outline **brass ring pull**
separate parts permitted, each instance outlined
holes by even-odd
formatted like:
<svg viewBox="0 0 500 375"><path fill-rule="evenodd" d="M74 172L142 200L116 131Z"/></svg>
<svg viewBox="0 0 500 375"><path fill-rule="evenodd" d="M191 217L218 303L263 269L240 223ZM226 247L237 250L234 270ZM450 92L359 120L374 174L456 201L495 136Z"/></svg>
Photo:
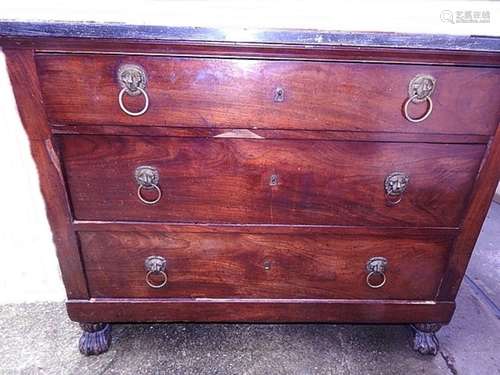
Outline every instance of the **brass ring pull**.
<svg viewBox="0 0 500 375"><path fill-rule="evenodd" d="M398 195L396 196L385 193L386 200L386 204L389 206L393 206L397 205L402 201L403 195Z"/></svg>
<svg viewBox="0 0 500 375"><path fill-rule="evenodd" d="M150 186L140 185L138 186L137 195L140 200L145 204L149 205L153 205L159 202L162 196L162 194L161 190L158 185L154 184L148 185ZM149 200L143 197L142 192L143 189L155 189L157 193L157 197L153 200Z"/></svg>
<svg viewBox="0 0 500 375"><path fill-rule="evenodd" d="M121 110L130 116L138 116L142 115L148 110L149 106L149 98L145 90L140 87L135 88L144 96L145 101L144 106L141 110L137 112L133 112L127 109L123 101L123 97L125 93L129 93L127 88L123 88L120 92L118 98L118 100Z"/></svg>
<svg viewBox="0 0 500 375"><path fill-rule="evenodd" d="M385 284L387 279L384 273L385 272L376 271L372 271L367 275L366 280L367 285L371 288L376 289L383 287ZM376 284L372 283L371 279L371 277L377 274L382 276L382 280L380 283Z"/></svg>
<svg viewBox="0 0 500 375"><path fill-rule="evenodd" d="M161 270L150 270L152 271L148 271L146 275L145 280L149 287L153 288L154 289L159 289L163 287L167 284L168 278L166 272L165 272ZM162 283L157 284L153 283L150 279L151 274L158 274L162 275L163 279Z"/></svg>
<svg viewBox="0 0 500 375"><path fill-rule="evenodd" d="M416 93L415 95L407 99L404 105L404 115L407 120L413 123L418 123L423 121L429 117L432 112L433 108L433 103L429 95L424 98L427 102L427 109L424 115L418 118L412 118L408 112L408 110L409 104L419 97Z"/></svg>
<svg viewBox="0 0 500 375"><path fill-rule="evenodd" d="M387 270L388 263L387 259L383 257L377 256L378 257L373 257L367 262L366 267L367 276L366 277L366 282L369 287L373 289L377 289L383 287L386 283L387 279L385 274L386 268ZM374 282L374 276L378 276L379 274L382 278L381 282L377 283Z"/></svg>

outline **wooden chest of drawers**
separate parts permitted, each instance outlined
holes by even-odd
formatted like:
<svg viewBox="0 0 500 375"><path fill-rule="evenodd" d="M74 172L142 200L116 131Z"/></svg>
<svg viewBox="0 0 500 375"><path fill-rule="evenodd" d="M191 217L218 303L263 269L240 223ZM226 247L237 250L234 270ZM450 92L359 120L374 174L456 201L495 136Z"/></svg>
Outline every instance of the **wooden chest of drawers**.
<svg viewBox="0 0 500 375"><path fill-rule="evenodd" d="M17 102L37 165L68 297L67 306L70 318L81 323L84 332L79 347L83 354L98 354L109 348L111 322L164 322L185 321L412 323L415 334L415 349L423 353L437 353L436 331L453 317L454 301L500 173L500 45L483 52L472 48L442 49L439 45L413 46L408 35L404 46L374 47L369 44L349 47L307 41L307 34L281 33L282 41L257 39L252 44L208 40L178 39L174 30L160 29L155 37L136 40L115 35L73 34L66 24L66 34L32 34L44 26L18 23L0 23L0 33Z"/></svg>

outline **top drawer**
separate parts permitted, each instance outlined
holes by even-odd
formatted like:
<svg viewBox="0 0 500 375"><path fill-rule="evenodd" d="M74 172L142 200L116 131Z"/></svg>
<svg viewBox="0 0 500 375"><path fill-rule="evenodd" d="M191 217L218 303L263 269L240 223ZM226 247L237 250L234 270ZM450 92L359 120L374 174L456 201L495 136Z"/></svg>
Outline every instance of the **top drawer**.
<svg viewBox="0 0 500 375"><path fill-rule="evenodd" d="M40 54L37 59L43 97L49 121L58 124L179 126L192 127L340 130L422 133L478 134L485 135L492 134L500 118L500 69L491 68L442 67L410 65L248 60L238 59L186 58L139 56L73 55ZM135 96L123 93L123 106L131 112L142 112L147 94L150 104L143 114L137 116L126 114L119 106L120 85L118 73L125 63L139 66L145 72L146 80L143 96L133 85ZM416 75L427 75L435 79L434 91L429 95L433 105L431 110L428 100L408 105L408 116L419 119L430 109L430 115L423 121L414 124L405 118L404 107L409 95L409 84ZM137 76L124 74L126 80L133 81ZM415 88L426 89L416 82Z"/></svg>

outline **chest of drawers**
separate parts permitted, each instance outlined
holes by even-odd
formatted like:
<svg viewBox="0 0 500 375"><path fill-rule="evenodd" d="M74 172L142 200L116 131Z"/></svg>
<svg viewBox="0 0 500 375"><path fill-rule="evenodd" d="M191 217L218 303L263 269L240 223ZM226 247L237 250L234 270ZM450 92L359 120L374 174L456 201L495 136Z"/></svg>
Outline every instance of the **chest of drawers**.
<svg viewBox="0 0 500 375"><path fill-rule="evenodd" d="M412 324L416 351L435 354L439 346L434 333L454 315L454 301L500 174L500 45L493 43L452 48L403 36L383 47L364 42L350 47L317 43L314 32L267 33L252 42L216 41L206 29L206 38L192 38L176 29L160 29L139 39L113 33L97 35L91 26L50 26L0 22L0 35L22 121L31 143L68 297L67 307L70 318L82 324L80 351L85 354L98 354L110 347L112 322L323 322Z"/></svg>

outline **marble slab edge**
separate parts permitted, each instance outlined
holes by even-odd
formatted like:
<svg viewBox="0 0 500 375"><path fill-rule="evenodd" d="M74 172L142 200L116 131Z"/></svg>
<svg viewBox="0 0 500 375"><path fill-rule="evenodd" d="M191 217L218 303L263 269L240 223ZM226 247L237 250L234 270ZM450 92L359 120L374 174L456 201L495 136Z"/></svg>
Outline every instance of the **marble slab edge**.
<svg viewBox="0 0 500 375"><path fill-rule="evenodd" d="M118 23L74 22L52 21L32 21L0 20L0 38L33 38L44 37L59 38L132 39L170 41L230 42L269 44L294 44L320 46L343 46L404 48L479 51L500 52L500 37L465 35L425 34L414 34L390 32L333 31L304 29L268 29L246 28L218 28L152 25L138 25Z"/></svg>

